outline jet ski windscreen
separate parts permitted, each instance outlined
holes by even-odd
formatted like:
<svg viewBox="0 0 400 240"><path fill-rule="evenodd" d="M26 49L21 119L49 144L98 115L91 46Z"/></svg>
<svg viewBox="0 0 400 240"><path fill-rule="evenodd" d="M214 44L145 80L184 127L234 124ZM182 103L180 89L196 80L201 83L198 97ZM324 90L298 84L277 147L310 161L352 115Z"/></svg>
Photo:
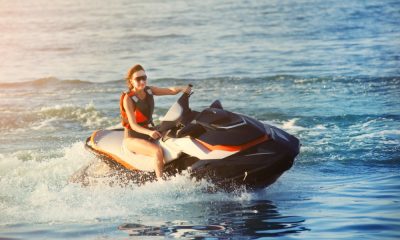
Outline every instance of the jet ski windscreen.
<svg viewBox="0 0 400 240"><path fill-rule="evenodd" d="M183 110L183 109L179 103L177 102L175 103L174 103L162 119L159 120L164 121L170 121L172 122L177 120L181 117Z"/></svg>

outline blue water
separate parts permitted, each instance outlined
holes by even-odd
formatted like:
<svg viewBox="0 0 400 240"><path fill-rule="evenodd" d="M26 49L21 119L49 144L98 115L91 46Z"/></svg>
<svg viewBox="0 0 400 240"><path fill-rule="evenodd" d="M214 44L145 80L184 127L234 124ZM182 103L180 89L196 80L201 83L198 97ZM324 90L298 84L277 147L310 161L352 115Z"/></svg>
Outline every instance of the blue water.
<svg viewBox="0 0 400 240"><path fill-rule="evenodd" d="M269 237L287 239L400 239L400 1L244 1L124 1L120 0L102 4L98 1L24 1L0 1L0 165L0 239L141 239L145 238L210 239L256 239ZM109 186L111 179L103 178L89 188L67 181L77 170L96 159L83 148L84 141L94 130L115 125L119 122L118 107L119 95L125 88L123 77L128 68L135 63L143 64L149 76L149 85L166 86L193 84L195 93L191 99L191 108L200 110L218 98L226 109L246 114L279 127L299 138L302 143L301 151L292 168L270 187L256 192L239 189L233 193L205 191L213 184L206 181L195 182L184 174L167 181L127 187ZM155 119L162 117L177 96L156 97Z"/></svg>

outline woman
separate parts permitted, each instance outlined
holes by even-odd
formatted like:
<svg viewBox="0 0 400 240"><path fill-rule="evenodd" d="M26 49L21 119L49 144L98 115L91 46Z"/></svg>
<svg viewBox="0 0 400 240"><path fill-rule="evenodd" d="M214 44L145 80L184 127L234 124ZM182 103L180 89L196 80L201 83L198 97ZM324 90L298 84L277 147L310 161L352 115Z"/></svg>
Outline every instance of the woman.
<svg viewBox="0 0 400 240"><path fill-rule="evenodd" d="M162 148L158 145L147 140L151 138L156 140L162 136L158 131L151 129L149 125L152 124L152 115L154 108L154 102L153 95L157 96L166 95L175 95L181 92L189 93L192 89L189 87L179 87L161 88L153 86L147 86L147 76L145 70L141 65L137 64L129 69L125 79L126 79L129 91L121 95L120 104L121 118L122 124L124 127L124 139L123 144L128 150L136 153L153 157L155 160L155 170L157 178L161 178L163 174L164 158Z"/></svg>

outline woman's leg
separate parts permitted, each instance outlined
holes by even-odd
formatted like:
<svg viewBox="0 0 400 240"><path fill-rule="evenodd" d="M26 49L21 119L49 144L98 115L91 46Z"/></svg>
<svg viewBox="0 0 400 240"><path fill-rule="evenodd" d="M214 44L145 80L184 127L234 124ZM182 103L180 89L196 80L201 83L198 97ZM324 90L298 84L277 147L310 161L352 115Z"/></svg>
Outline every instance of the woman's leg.
<svg viewBox="0 0 400 240"><path fill-rule="evenodd" d="M163 152L161 147L155 144L143 139L135 138L127 137L129 138L124 138L124 143L128 150L136 153L141 154L155 158L155 170L157 178L161 178L163 174L164 159Z"/></svg>

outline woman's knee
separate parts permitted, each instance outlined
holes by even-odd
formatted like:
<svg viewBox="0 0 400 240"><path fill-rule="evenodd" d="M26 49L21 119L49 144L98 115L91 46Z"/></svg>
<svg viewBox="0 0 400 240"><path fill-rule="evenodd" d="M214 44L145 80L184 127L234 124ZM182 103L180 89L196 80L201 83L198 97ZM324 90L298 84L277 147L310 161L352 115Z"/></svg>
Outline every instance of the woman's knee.
<svg viewBox="0 0 400 240"><path fill-rule="evenodd" d="M157 145L155 145L153 149L153 154L158 158L163 158L163 151L161 147Z"/></svg>

